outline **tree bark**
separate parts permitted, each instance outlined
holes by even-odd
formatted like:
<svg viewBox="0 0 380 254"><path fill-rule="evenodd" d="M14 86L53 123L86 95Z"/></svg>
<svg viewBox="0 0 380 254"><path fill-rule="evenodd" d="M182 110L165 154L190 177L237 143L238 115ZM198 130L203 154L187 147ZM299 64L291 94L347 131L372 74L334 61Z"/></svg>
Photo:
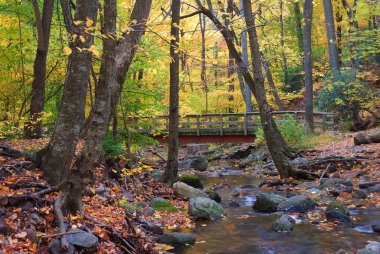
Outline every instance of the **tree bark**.
<svg viewBox="0 0 380 254"><path fill-rule="evenodd" d="M205 38L206 24L204 15L200 13L199 16L200 25L201 33L201 76L202 88L205 94L205 112L207 115L208 111L208 89L206 77L206 40Z"/></svg>
<svg viewBox="0 0 380 254"><path fill-rule="evenodd" d="M305 83L305 123L308 129L312 131L314 130L313 111L313 90L312 67L312 47L311 43L312 25L312 21L313 5L312 0L305 0L304 7L304 18L305 22L304 33L304 61Z"/></svg>
<svg viewBox="0 0 380 254"><path fill-rule="evenodd" d="M333 10L331 0L323 0L324 9L325 17L326 29L328 41L329 56L330 64L331 69L334 77L338 73L339 69L338 53L337 49L336 40L335 28L333 14Z"/></svg>
<svg viewBox="0 0 380 254"><path fill-rule="evenodd" d="M167 166L163 176L162 180L170 186L174 184L177 179L178 175L178 135L179 113L179 44L179 33L180 11L180 0L172 0L172 14L171 29L170 52L171 61L170 64L170 95L169 118L169 142L168 155Z"/></svg>
<svg viewBox="0 0 380 254"><path fill-rule="evenodd" d="M262 52L260 52L260 55L263 67L266 73L267 78L269 86L274 98L276 103L279 110L282 111L284 110L284 107L278 94L276 90L276 89L271 71L270 70L270 65L269 63Z"/></svg>
<svg viewBox="0 0 380 254"><path fill-rule="evenodd" d="M87 28L85 23L87 19L93 20L93 26L96 22L98 5L98 0L77 0L75 20L83 22L73 26L74 32L85 39L84 42L78 39L73 42L71 46L72 53L69 57L69 61L60 109L59 117L56 123L54 131L45 154L42 159L41 169L44 171L46 178L51 185L56 185L62 181L66 177L74 155L78 136L82 127L85 114L85 109L87 89L87 85L92 64L92 53L87 50L78 50L84 48L89 48L93 43L93 34L85 32Z"/></svg>
<svg viewBox="0 0 380 254"><path fill-rule="evenodd" d="M378 130L376 131L370 132L362 134L358 134L358 135L354 137L354 144L357 145L375 143L380 143L380 130Z"/></svg>
<svg viewBox="0 0 380 254"><path fill-rule="evenodd" d="M299 51L301 55L303 52L303 40L302 25L302 15L300 10L299 1L295 1L294 4L294 10L296 25L296 29L298 45Z"/></svg>
<svg viewBox="0 0 380 254"><path fill-rule="evenodd" d="M33 4L36 22L38 46L34 64L32 88L30 111L30 120L25 125L25 136L28 138L41 138L43 130L42 119L42 114L44 109L45 97L45 83L46 75L47 57L49 45L51 25L53 15L54 1L52 0L44 0L43 6L42 19L41 16L37 0L33 0L32 3Z"/></svg>
<svg viewBox="0 0 380 254"><path fill-rule="evenodd" d="M353 40L353 37L355 37L355 33L359 28L358 21L357 23L356 16L356 12L357 0L354 0L353 7L352 7L348 4L347 0L342 0L342 3L347 12L347 14L349 21L349 40L348 45L349 43L350 60L350 64L353 76L354 78L356 75L356 65L357 67L356 60L356 52L355 47L356 49L356 44Z"/></svg>
<svg viewBox="0 0 380 254"><path fill-rule="evenodd" d="M280 27L281 45L281 51L283 67L284 75L284 84L287 84L288 82L288 72L287 61L285 53L285 44L284 33L283 14L283 0L279 0L280 8L280 14L279 19Z"/></svg>
<svg viewBox="0 0 380 254"><path fill-rule="evenodd" d="M337 39L337 47L338 57L339 67L341 67L343 66L342 55L342 24L343 16L341 8L342 7L339 0L334 0L336 4L336 8L337 10L335 14L336 23L337 27L336 33Z"/></svg>
<svg viewBox="0 0 380 254"><path fill-rule="evenodd" d="M102 151L102 146L108 127L108 121L111 111L111 89L115 86L116 80L116 12L116 0L104 0L104 15L102 27L103 49L103 53L97 90L95 99L95 103L91 112L92 116L88 126L87 136L85 138L85 144L83 150L71 169L68 176L63 203L66 209L71 212L82 211L82 193L84 189L92 180L92 171L96 164Z"/></svg>

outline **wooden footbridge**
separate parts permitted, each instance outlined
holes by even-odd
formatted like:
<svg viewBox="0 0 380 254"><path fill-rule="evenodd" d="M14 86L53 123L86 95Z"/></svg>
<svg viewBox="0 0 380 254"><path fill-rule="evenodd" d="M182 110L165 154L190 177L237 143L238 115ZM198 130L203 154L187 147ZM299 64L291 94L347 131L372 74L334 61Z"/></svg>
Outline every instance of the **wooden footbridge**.
<svg viewBox="0 0 380 254"><path fill-rule="evenodd" d="M232 113L210 114L196 115L196 114L181 116L179 122L179 140L180 144L193 143L251 143L255 140L255 133L260 125L259 112L252 112L250 113ZM160 142L166 142L168 134L169 116L160 116L153 118L130 118L130 123L133 128L139 132L152 136ZM324 132L334 128L334 113L326 112L314 112L314 120L316 128ZM301 124L305 122L305 111L273 111L272 115L276 122L283 121L284 115L291 115Z"/></svg>

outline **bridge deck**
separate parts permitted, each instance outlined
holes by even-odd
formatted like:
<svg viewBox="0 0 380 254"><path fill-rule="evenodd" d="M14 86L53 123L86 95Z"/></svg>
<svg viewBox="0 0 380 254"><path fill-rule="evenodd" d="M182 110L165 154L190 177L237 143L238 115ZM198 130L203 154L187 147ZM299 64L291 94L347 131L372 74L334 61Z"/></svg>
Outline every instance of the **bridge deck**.
<svg viewBox="0 0 380 254"><path fill-rule="evenodd" d="M224 140L241 140L245 137L254 137L257 129L260 125L259 112L253 112L251 113L231 113L215 114L189 115L181 116L179 122L179 136L184 140L191 140L191 137L203 137L208 140L214 140L213 136L218 137L217 140L223 140L219 137L225 137ZM155 118L131 118L130 121L133 124L133 128L142 133L149 134L161 140L168 134L169 116L160 116ZM324 112L314 112L314 120L316 128L320 128L323 132L334 127L334 113ZM304 123L305 121L304 117L305 113L304 111L274 111L272 114L275 120L279 122L283 120L284 115L292 115L300 123ZM160 133L155 135L152 133ZM223 143L227 141L219 141Z"/></svg>

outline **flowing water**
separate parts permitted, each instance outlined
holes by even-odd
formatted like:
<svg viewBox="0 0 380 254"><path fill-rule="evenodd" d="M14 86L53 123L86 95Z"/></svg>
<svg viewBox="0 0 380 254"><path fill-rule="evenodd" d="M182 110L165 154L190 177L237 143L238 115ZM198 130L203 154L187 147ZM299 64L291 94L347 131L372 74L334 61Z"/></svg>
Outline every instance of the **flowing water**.
<svg viewBox="0 0 380 254"><path fill-rule="evenodd" d="M332 231L322 231L315 225L308 222L304 222L299 218L293 232L287 233L277 233L270 230L272 224L275 220L275 218L266 214L253 212L252 205L255 200L254 195L263 191L258 188L251 190L252 195L239 198L235 200L240 204L240 207L234 208L225 207L225 212L227 217L219 220L207 222L198 222L195 228L188 232L196 236L197 240L196 245L170 251L179 254L246 254L263 253L267 254L271 253L276 254L317 254L334 253L341 249L348 251L352 251L364 247L368 241L380 241L379 234L373 233L370 226L373 221L380 219L380 210L368 209L352 210L351 213L355 218L354 225L340 225ZM260 180L241 175L230 175L221 177L208 177L201 179L206 187L215 184L225 183L233 186L240 191L240 186L257 184ZM225 198L223 191L222 198Z"/></svg>

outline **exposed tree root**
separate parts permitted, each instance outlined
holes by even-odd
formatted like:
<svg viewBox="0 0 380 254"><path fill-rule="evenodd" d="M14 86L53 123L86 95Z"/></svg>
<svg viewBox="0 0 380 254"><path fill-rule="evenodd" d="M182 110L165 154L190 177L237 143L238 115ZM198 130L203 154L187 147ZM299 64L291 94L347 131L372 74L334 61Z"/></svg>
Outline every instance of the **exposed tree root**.
<svg viewBox="0 0 380 254"><path fill-rule="evenodd" d="M54 204L54 211L57 222L58 223L60 232L62 235L60 238L61 248L65 250L68 250L69 246L69 244L66 238L66 232L67 226L64 220L64 217L62 211L62 199L63 199L61 195L60 194Z"/></svg>
<svg viewBox="0 0 380 254"><path fill-rule="evenodd" d="M311 160L306 164L299 165L300 168L306 169L315 168L319 167L324 166L330 163L359 163L362 158L355 157L351 157L333 156L328 156L330 157L319 158Z"/></svg>

